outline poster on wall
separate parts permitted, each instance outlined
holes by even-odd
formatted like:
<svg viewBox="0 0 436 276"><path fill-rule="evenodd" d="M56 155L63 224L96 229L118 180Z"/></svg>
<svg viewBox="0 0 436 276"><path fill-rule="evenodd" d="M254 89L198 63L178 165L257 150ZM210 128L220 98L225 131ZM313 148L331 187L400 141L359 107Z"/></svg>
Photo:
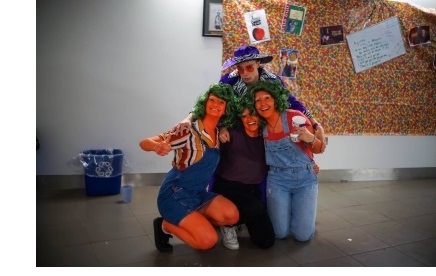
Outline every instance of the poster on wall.
<svg viewBox="0 0 436 276"><path fill-rule="evenodd" d="M269 29L267 21L266 14L264 9L258 10L250 12L244 13L244 17L251 44L255 44L271 40L270 35Z"/></svg>
<svg viewBox="0 0 436 276"><path fill-rule="evenodd" d="M321 45L332 45L342 43L344 43L344 36L343 29L342 25L337 25L333 26L329 26L321 27L320 30L320 41Z"/></svg>
<svg viewBox="0 0 436 276"><path fill-rule="evenodd" d="M411 29L409 32L408 41L409 39L409 45L413 47L419 45L424 44L431 43L430 34L430 26L419 26Z"/></svg>
<svg viewBox="0 0 436 276"><path fill-rule="evenodd" d="M286 5L285 7L284 14L282 20L281 31L287 33L297 35L301 35L304 24L305 17L306 13L306 8L304 7L293 5Z"/></svg>
<svg viewBox="0 0 436 276"><path fill-rule="evenodd" d="M393 17L379 23L348 35L346 38L351 55L356 74L357 73L376 66L406 53L400 29L400 26L398 17Z"/></svg>
<svg viewBox="0 0 436 276"><path fill-rule="evenodd" d="M279 70L278 75L284 77L292 79L295 79L297 75L298 59L298 55L299 51L294 49L288 48L283 48L283 46L280 50L279 55Z"/></svg>

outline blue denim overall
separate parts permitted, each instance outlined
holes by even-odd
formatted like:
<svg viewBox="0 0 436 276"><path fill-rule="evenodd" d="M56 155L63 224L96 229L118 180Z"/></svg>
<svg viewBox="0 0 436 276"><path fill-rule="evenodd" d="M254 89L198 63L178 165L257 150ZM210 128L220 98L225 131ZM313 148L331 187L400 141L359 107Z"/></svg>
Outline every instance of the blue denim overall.
<svg viewBox="0 0 436 276"><path fill-rule="evenodd" d="M206 191L208 183L214 172L218 164L220 156L217 148L211 148L200 137L204 153L203 157L196 163L182 170L178 170L175 166L167 173L160 188L157 200L158 209L163 218L169 222L176 225L190 213L200 208L206 204L219 194ZM196 129L192 128L198 133L199 137L201 136Z"/></svg>
<svg viewBox="0 0 436 276"><path fill-rule="evenodd" d="M286 111L281 114L283 129L285 137L276 141L265 140L266 162L269 167L267 178L267 191L266 196L268 212L274 227L276 238L284 238L292 234L296 240L303 241L309 240L313 235L315 231L315 225L318 191L318 182L317 177L313 170L314 162L308 155L299 148L297 144L291 141L289 128ZM268 137L267 126L263 130L264 138Z"/></svg>

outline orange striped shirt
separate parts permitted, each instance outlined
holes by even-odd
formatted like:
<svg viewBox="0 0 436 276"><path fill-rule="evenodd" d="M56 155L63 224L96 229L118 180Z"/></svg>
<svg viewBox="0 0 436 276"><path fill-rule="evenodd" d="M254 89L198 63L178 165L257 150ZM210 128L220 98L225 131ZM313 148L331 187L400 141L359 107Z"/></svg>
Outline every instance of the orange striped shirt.
<svg viewBox="0 0 436 276"><path fill-rule="evenodd" d="M189 133L183 132L182 134L174 135L169 130L159 135L162 139L166 139L167 135L171 135L169 142L175 154L174 159L175 164L180 171L196 163L203 157L205 149L203 147L199 136L195 130L191 129ZM219 148L218 129L217 127L214 134L217 142L215 146L212 140L208 133L204 130L204 126L201 120L198 120L192 123L192 127L195 127L201 135L201 138L207 143L209 147L214 148Z"/></svg>

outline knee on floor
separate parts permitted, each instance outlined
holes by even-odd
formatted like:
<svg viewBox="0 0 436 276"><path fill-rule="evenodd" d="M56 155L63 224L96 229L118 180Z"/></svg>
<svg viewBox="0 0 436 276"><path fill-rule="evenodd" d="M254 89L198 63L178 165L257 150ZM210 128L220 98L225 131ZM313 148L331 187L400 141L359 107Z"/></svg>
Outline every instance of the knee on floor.
<svg viewBox="0 0 436 276"><path fill-rule="evenodd" d="M310 240L314 235L313 231L312 233L306 233L296 234L294 235L294 239L300 242L305 242Z"/></svg>
<svg viewBox="0 0 436 276"><path fill-rule="evenodd" d="M218 236L216 232L212 233L210 233L203 235L200 236L195 238L196 245L193 247L201 250L207 250L212 248L217 244L218 240Z"/></svg>

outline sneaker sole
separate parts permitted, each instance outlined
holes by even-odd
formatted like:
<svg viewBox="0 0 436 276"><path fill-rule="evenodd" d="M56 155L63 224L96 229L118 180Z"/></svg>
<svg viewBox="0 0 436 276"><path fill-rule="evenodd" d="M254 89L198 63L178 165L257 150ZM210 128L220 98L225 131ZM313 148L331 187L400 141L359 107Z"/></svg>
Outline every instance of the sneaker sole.
<svg viewBox="0 0 436 276"><path fill-rule="evenodd" d="M227 249L234 250L238 250L239 248L239 244L235 245L231 245L223 243L223 244Z"/></svg>

